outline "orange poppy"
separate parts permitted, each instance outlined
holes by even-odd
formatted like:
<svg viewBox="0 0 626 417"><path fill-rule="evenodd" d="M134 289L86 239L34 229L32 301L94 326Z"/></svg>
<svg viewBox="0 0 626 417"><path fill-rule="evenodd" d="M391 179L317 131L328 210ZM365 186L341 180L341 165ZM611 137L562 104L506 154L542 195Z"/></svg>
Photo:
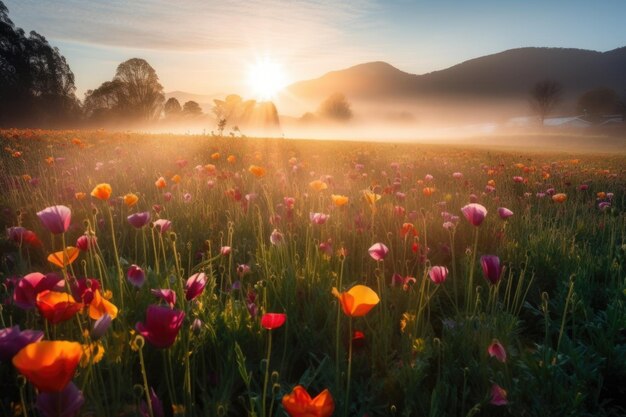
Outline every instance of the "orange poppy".
<svg viewBox="0 0 626 417"><path fill-rule="evenodd" d="M41 392L60 392L67 386L73 377L77 366L83 353L82 347L79 343L67 341L42 341L35 343L29 344L18 352L14 357L12 361L15 368Z"/></svg>
<svg viewBox="0 0 626 417"><path fill-rule="evenodd" d="M227 157L227 161L232 164L236 162L236 157L234 155L230 155Z"/></svg>
<svg viewBox="0 0 626 417"><path fill-rule="evenodd" d="M565 202L567 199L567 195L563 193L557 193L552 196L552 199L554 202L561 203Z"/></svg>
<svg viewBox="0 0 626 417"><path fill-rule="evenodd" d="M171 181L177 184L181 181L181 179L180 175L176 174L171 178Z"/></svg>
<svg viewBox="0 0 626 417"><path fill-rule="evenodd" d="M218 152L216 152L211 155L211 159L216 160L220 159L220 153Z"/></svg>
<svg viewBox="0 0 626 417"><path fill-rule="evenodd" d="M249 170L250 174L251 172L255 177L259 178L263 177L266 175L266 171L263 167L255 165L251 165L248 170Z"/></svg>
<svg viewBox="0 0 626 417"><path fill-rule="evenodd" d="M81 201L79 200L84 200L86 197L86 193L82 192L76 192L75 195L75 199Z"/></svg>
<svg viewBox="0 0 626 417"><path fill-rule="evenodd" d="M330 196L333 203L336 207L341 207L349 203L349 199L347 196L341 195L336 195L334 194Z"/></svg>
<svg viewBox="0 0 626 417"><path fill-rule="evenodd" d="M304 387L299 385L293 388L292 393L284 395L282 402L283 407L290 417L329 417L333 414L335 407L334 401L330 392L326 389L312 399Z"/></svg>
<svg viewBox="0 0 626 417"><path fill-rule="evenodd" d="M61 268L65 268L74 262L77 258L80 252L78 248L71 246L67 246L64 250L52 253L46 259L51 263Z"/></svg>
<svg viewBox="0 0 626 417"><path fill-rule="evenodd" d="M129 207L131 207L135 205L138 202L139 198L136 194L132 193L127 193L123 198L124 203Z"/></svg>
<svg viewBox="0 0 626 417"><path fill-rule="evenodd" d="M164 188L167 186L166 179L165 181L164 177L160 177L156 180L155 185L156 187L160 189Z"/></svg>
<svg viewBox="0 0 626 417"><path fill-rule="evenodd" d="M102 295L99 289L94 292L94 296L89 306L89 315L91 319L97 320L101 318L105 313L109 315L112 319L115 319L118 313L118 308L112 303L102 296Z"/></svg>
<svg viewBox="0 0 626 417"><path fill-rule="evenodd" d="M317 192L324 190L328 188L328 185L324 182L320 180L315 180L309 183L310 188L314 190L315 191L319 191Z"/></svg>
<svg viewBox="0 0 626 417"><path fill-rule="evenodd" d="M107 183L102 183L97 185L94 188L91 192L91 196L92 196L101 200L107 200L111 197L112 190L111 186Z"/></svg>
<svg viewBox="0 0 626 417"><path fill-rule="evenodd" d="M66 293L46 290L38 294L36 300L37 307L41 314L52 324L56 324L70 319L79 311L83 308L83 303L77 303L71 295Z"/></svg>
<svg viewBox="0 0 626 417"><path fill-rule="evenodd" d="M424 187L422 191L423 195L427 197L431 196L435 191L435 188L433 187Z"/></svg>
<svg viewBox="0 0 626 417"><path fill-rule="evenodd" d="M343 310L346 315L352 317L358 317L366 315L374 306L378 304L380 300L375 291L364 285L356 285L348 291L341 293L334 286L332 290L332 294L339 299Z"/></svg>

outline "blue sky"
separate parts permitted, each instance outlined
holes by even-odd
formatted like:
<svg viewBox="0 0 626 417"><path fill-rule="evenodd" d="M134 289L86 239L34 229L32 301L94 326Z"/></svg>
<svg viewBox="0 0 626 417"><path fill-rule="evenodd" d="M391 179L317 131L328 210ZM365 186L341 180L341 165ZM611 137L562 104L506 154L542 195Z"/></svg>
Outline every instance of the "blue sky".
<svg viewBox="0 0 626 417"><path fill-rule="evenodd" d="M370 61L385 61L405 71L419 74L445 68L471 58L524 46L570 47L605 51L626 45L626 1L488 0L355 0L351 1L305 0L133 0L4 0L16 25L28 31L35 29L61 50L75 73L79 96L112 77L119 62L134 57L144 57L156 70L166 91L179 90L206 94L231 92L246 93L246 72L257 57L266 56L281 63L291 81L317 77L326 72Z"/></svg>

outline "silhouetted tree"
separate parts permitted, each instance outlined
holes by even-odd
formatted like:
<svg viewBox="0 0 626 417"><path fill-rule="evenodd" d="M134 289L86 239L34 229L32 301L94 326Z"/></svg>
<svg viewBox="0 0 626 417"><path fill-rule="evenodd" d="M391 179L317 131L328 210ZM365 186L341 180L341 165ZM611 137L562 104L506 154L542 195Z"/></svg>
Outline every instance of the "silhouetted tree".
<svg viewBox="0 0 626 417"><path fill-rule="evenodd" d="M562 86L558 81L547 79L536 83L530 91L530 98L531 106L539 116L541 125L543 125L545 119L554 109L561 99Z"/></svg>
<svg viewBox="0 0 626 417"><path fill-rule="evenodd" d="M83 110L86 117L90 120L100 122L105 122L125 117L122 113L124 96L122 92L123 88L121 81L117 80L105 82L95 90L87 90L83 104Z"/></svg>
<svg viewBox="0 0 626 417"><path fill-rule="evenodd" d="M198 103L194 101L188 101L183 105L182 112L183 114L188 117L196 117L202 115L202 110Z"/></svg>
<svg viewBox="0 0 626 417"><path fill-rule="evenodd" d="M602 118L602 116L607 115L620 113L621 109L619 96L615 90L608 88L595 88L597 89L590 90L582 94L577 101L577 110L585 115L591 122L599 122Z"/></svg>
<svg viewBox="0 0 626 417"><path fill-rule="evenodd" d="M16 27L8 16L8 9L0 0L0 126L56 126L75 122L79 115L80 107L75 95L74 75L66 61L57 48L52 48L44 37L32 30L27 38L22 29Z"/></svg>
<svg viewBox="0 0 626 417"><path fill-rule="evenodd" d="M147 121L158 119L164 101L163 88L159 81L155 70L143 59L137 58L133 58L122 63L118 66L114 80L121 82L122 88L121 92L122 96L121 104L125 113L138 120Z"/></svg>
<svg viewBox="0 0 626 417"><path fill-rule="evenodd" d="M352 118L353 115L349 104L344 95L340 93L334 93L327 98L320 106L317 113L322 117L339 121L346 121Z"/></svg>
<svg viewBox="0 0 626 417"><path fill-rule="evenodd" d="M165 118L171 118L179 116L182 110L181 106L178 100L174 97L170 97L166 102L164 106L164 112Z"/></svg>

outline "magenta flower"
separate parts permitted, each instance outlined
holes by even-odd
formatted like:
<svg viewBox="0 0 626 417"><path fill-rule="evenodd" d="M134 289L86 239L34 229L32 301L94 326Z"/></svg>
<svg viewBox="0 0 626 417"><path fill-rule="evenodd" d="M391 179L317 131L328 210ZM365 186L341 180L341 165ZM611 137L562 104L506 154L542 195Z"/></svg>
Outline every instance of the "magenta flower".
<svg viewBox="0 0 626 417"><path fill-rule="evenodd" d="M0 329L0 361L5 362L9 362L15 354L28 344L40 341L44 335L42 331L36 330L27 330L21 331L18 324L9 328Z"/></svg>
<svg viewBox="0 0 626 417"><path fill-rule="evenodd" d="M442 266L435 266L431 267L428 273L431 280L433 282L438 285L442 283L446 280L448 274L448 270L446 267Z"/></svg>
<svg viewBox="0 0 626 417"><path fill-rule="evenodd" d="M169 289L153 289L152 288L151 293L158 298L166 302L167 302L171 309L172 308L173 308L176 303L176 294L173 290Z"/></svg>
<svg viewBox="0 0 626 417"><path fill-rule="evenodd" d="M190 301L198 297L203 291L207 283L207 279L206 274L201 272L202 273L197 273L188 278L185 288L185 296L188 301Z"/></svg>
<svg viewBox="0 0 626 417"><path fill-rule="evenodd" d="M507 391L505 390L497 384L493 383L491 390L491 396L490 403L497 406L508 405L507 395Z"/></svg>
<svg viewBox="0 0 626 417"><path fill-rule="evenodd" d="M129 224L135 228L139 229L147 225L151 219L150 212L146 211L147 212L141 212L132 214L127 217L127 220Z"/></svg>
<svg viewBox="0 0 626 417"><path fill-rule="evenodd" d="M470 203L462 208L461 210L465 218L473 225L477 227L481 225L485 218L487 214L487 209L480 204L476 203Z"/></svg>
<svg viewBox="0 0 626 417"><path fill-rule="evenodd" d="M487 351L490 357L495 357L499 362L505 363L507 358L507 354L504 347L497 339L493 339L492 343L488 347Z"/></svg>
<svg viewBox="0 0 626 417"><path fill-rule="evenodd" d="M44 417L75 417L84 403L84 397L82 393L72 381L60 392L40 392L37 396L36 407Z"/></svg>
<svg viewBox="0 0 626 417"><path fill-rule="evenodd" d="M150 400L154 417L164 417L164 412L163 405L161 401L156 394L153 388L150 386ZM140 414L144 417L150 417L149 408L145 400L142 400L140 404Z"/></svg>
<svg viewBox="0 0 626 417"><path fill-rule="evenodd" d="M185 315L184 311L174 310L167 307L151 305L147 307L145 323L141 322L137 322L135 328L147 341L157 348L169 348L175 341L183 322Z"/></svg>
<svg viewBox="0 0 626 417"><path fill-rule="evenodd" d="M330 215L322 213L317 212L319 213L310 212L309 215L310 220L312 224L317 225L323 225L327 221L330 216Z"/></svg>
<svg viewBox="0 0 626 417"><path fill-rule="evenodd" d="M54 273L44 275L38 272L34 272L25 276L19 280L14 292L14 301L17 306L23 309L30 309L36 307L36 298L39 293L45 290L54 290L58 283L63 280L63 277Z"/></svg>
<svg viewBox="0 0 626 417"><path fill-rule="evenodd" d="M157 231L162 234L168 231L171 227L171 221L164 219L159 219L155 221L154 220L153 224Z"/></svg>
<svg viewBox="0 0 626 417"><path fill-rule="evenodd" d="M378 261L382 261L387 255L389 251L388 247L382 243L375 243L375 244L371 246L368 250L369 255L375 260Z"/></svg>
<svg viewBox="0 0 626 417"><path fill-rule="evenodd" d="M499 257L494 255L485 255L480 258L484 277L493 285L496 285L500 281L503 270L503 267L501 266Z"/></svg>
<svg viewBox="0 0 626 417"><path fill-rule="evenodd" d="M501 219L505 220L512 216L513 216L514 213L510 210L509 209L504 207L500 207L497 211L498 211L498 214Z"/></svg>
<svg viewBox="0 0 626 417"><path fill-rule="evenodd" d="M138 288L142 287L145 281L145 273L143 269L137 265L133 264L129 268L127 272L127 278L130 283L134 286Z"/></svg>
<svg viewBox="0 0 626 417"><path fill-rule="evenodd" d="M71 218L71 211L68 207L61 205L57 205L46 208L43 210L38 212L37 215L45 228L54 234L58 234L66 232L70 226Z"/></svg>
<svg viewBox="0 0 626 417"><path fill-rule="evenodd" d="M251 273L251 269L249 265L245 264L237 264L236 272L240 278L247 274Z"/></svg>
<svg viewBox="0 0 626 417"><path fill-rule="evenodd" d="M93 235L82 234L77 240L76 243L76 247L83 252L87 252L96 247L97 243L97 237Z"/></svg>

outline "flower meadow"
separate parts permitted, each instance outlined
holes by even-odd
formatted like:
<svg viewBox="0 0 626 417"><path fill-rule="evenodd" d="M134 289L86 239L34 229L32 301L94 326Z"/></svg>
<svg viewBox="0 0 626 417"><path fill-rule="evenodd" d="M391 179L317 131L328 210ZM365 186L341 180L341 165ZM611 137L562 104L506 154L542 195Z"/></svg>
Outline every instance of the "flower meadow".
<svg viewBox="0 0 626 417"><path fill-rule="evenodd" d="M622 155L581 155L434 145L301 141L74 131L1 130L2 156L0 205L2 226L0 292L0 416L289 416L293 417L366 416L617 416L626 414L626 239L625 203L626 157Z"/></svg>

